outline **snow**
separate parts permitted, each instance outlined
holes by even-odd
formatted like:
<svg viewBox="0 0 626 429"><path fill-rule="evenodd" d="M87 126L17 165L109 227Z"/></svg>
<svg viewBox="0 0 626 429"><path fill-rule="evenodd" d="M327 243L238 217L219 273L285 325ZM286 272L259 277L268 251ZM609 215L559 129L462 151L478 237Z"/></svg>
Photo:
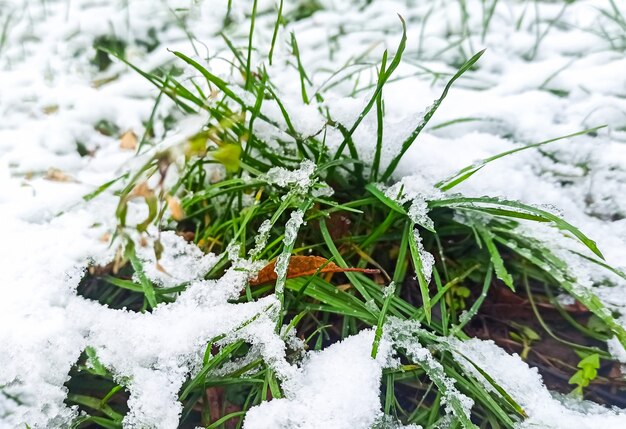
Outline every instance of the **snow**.
<svg viewBox="0 0 626 429"><path fill-rule="evenodd" d="M587 401L578 401L562 396L552 394L545 386L535 367L531 368L516 354L511 356L490 341L473 339L464 342L452 338L451 342L455 351L455 357L463 366L486 386L490 383L473 367L472 363L487 371L496 383L512 396L514 401L521 406L529 417L523 422L516 426L520 429L539 427L550 429L567 429L573 427L585 429L595 429L601 427L607 429L619 429L623 427L626 416L626 411L618 409L609 409Z"/></svg>
<svg viewBox="0 0 626 429"><path fill-rule="evenodd" d="M382 369L386 367L393 351L388 341L382 341L376 360L370 357L374 334L374 330L364 330L357 335L349 337L339 343L334 344L319 352L310 352L295 375L284 384L285 398L271 400L253 408L247 413L244 429L283 428L321 429L330 427L340 429L347 429L355 427L366 428L370 427L379 419L383 417L380 401L379 390L382 374Z"/></svg>
<svg viewBox="0 0 626 429"><path fill-rule="evenodd" d="M189 282L201 280L203 274L208 272L215 264L218 258L212 253L204 254L198 247L183 240L172 231L166 231L161 233L158 238L163 248L163 251L158 262L153 250L154 245L150 246L140 247L138 251L138 255L144 262L144 270L147 276L156 284L165 287L170 287Z"/></svg>
<svg viewBox="0 0 626 429"><path fill-rule="evenodd" d="M167 48L202 57L230 57L220 36L228 2L172 0L157 2L146 0L0 1L0 28L6 27L6 41L0 31L0 285L0 427L67 428L78 411L65 405L67 375L85 347L93 347L100 361L120 380L129 380L130 408L124 427L176 428L181 407L177 397L181 384L198 370L208 340L224 333L228 342L241 337L278 373L287 396L259 405L246 415L245 427L368 427L384 421L379 398L382 369L393 365L393 341L384 338L376 359L370 357L373 332L367 330L318 352L308 352L299 366L285 361L285 340L274 333L279 301L273 296L245 304L231 304L257 266L241 261L220 280L202 280L220 255L205 254L170 231L160 235L165 250L157 264L152 246L136 248L149 276L162 288L189 282L189 287L176 301L144 314L111 309L76 295L76 288L87 266L112 261L116 249L107 239L115 228L116 199L110 189L88 203L81 198L107 181L134 170L157 150L177 147L200 128L204 117L185 119L166 99L156 108L155 134L161 143L135 159L133 151L120 148L119 135L129 130L141 137L158 93L147 81L118 62L102 73L90 62L96 37L113 34L128 44L127 59L149 70L174 61ZM394 50L400 38L398 12L407 20L409 45L397 75L384 91L386 116L382 165L386 165L442 90L442 76L454 73L464 55L488 47L475 70L460 79L398 167L392 199L403 189L413 222L430 227L426 202L443 196L433 185L474 162L516 147L608 123L594 135L572 138L494 161L454 190L466 195L503 197L558 209L567 220L592 236L612 266L626 269L626 83L623 30L601 10L611 13L609 0L582 0L571 3L541 1L528 9L523 2L499 0L484 37L482 1L466 0L469 13L465 22L457 2L376 1L360 10L351 2L322 0L323 10L280 31L274 66L267 67L300 135L318 134L328 116L350 128L367 101L369 90L354 91L354 79L342 79L360 66L359 81L375 82L376 72L366 64L377 64L384 49ZM546 389L535 369L486 341L451 342L460 353L484 369L522 405L530 417L520 427L620 429L626 425L625 411L608 409L555 396ZM626 280L571 256L581 288L594 285L604 303L626 323ZM288 32L296 33L304 65L312 81L308 96L324 89L324 112L300 102L300 78L289 62ZM275 16L273 1L261 1L256 25L254 62L262 61L269 49ZM273 169L267 180L278 187L297 185L301 191L315 185L311 163L304 162L298 170ZM253 130L270 145L291 139L277 105L264 105L264 112L283 127L279 131L257 119ZM376 140L376 117L370 113L353 135L365 163L373 159ZM526 227L528 233L563 249L582 250L574 241L547 227ZM235 0L230 17L235 22L230 37L246 41L249 5ZM227 61L210 61L211 71L235 81ZM402 343L416 359L429 359L430 352L416 343ZM264 223L252 257L264 246L271 224ZM332 151L342 140L340 133L329 130L326 142ZM94 128L104 120L120 131L108 136ZM624 363L624 348L614 339L608 349ZM293 212L290 230L296 234L303 213ZM423 254L424 270L428 276L432 256ZM72 180L52 180L51 168ZM155 50L146 49L153 33L157 38ZM165 129L165 118L174 119L174 129ZM285 2L285 13L291 13L297 5ZM196 74L183 67L183 79ZM76 146L84 147L89 154L80 156ZM187 32L196 35L192 47ZM625 15L624 3L614 2ZM549 24L558 15L561 25ZM473 119L447 125L460 118Z"/></svg>

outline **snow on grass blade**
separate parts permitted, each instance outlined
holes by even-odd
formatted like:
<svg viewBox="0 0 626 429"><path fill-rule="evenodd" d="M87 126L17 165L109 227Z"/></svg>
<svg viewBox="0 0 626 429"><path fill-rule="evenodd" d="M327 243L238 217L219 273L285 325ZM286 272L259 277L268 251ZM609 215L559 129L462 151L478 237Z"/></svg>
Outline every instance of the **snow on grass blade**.
<svg viewBox="0 0 626 429"><path fill-rule="evenodd" d="M154 309L157 305L156 296L154 286L145 273L143 269L143 265L137 256L135 250L134 243L131 239L126 242L125 256L130 262L138 278L149 306Z"/></svg>
<svg viewBox="0 0 626 429"><path fill-rule="evenodd" d="M364 188L381 202L394 211L410 218L411 218L410 214L400 203L386 195L384 192L379 189L377 185L372 183L368 183ZM416 222L416 224L433 233L435 233L434 227L425 222ZM413 223L416 221L412 219Z"/></svg>
<svg viewBox="0 0 626 429"><path fill-rule="evenodd" d="M392 321L388 327L389 334L397 346L405 350L408 357L412 359L423 368L427 375L434 383L442 396L446 412L457 418L464 429L478 429L471 421L471 411L474 401L459 391L455 385L455 381L447 376L441 363L436 360L428 349L421 345L419 341L411 334L417 329L413 323L402 322L396 319Z"/></svg>
<svg viewBox="0 0 626 429"><path fill-rule="evenodd" d="M567 272L567 264L554 255L551 251L534 240L524 237L514 236L515 241L523 241L523 246L519 246L510 240L498 236L494 236L494 240L505 246L543 270L546 274L555 279L559 286L585 306L590 311L603 321L617 337L622 345L626 348L626 329L620 325L613 315L593 292L590 288L576 285L575 279L571 279ZM532 252L525 251L529 248ZM535 256L535 254L541 255L541 257Z"/></svg>
<svg viewBox="0 0 626 429"><path fill-rule="evenodd" d="M388 207L397 212L404 215L407 215L407 212L402 205L390 198L383 192L373 183L370 183L365 186L365 189L379 200Z"/></svg>
<svg viewBox="0 0 626 429"><path fill-rule="evenodd" d="M484 370L477 365L470 359L451 346L449 348L456 361L457 360L462 359L474 368L481 376L485 378L485 384L495 389L498 393L515 412L522 417L527 417L526 413L522 407L514 400L508 392L504 389Z"/></svg>
<svg viewBox="0 0 626 429"><path fill-rule="evenodd" d="M428 264L429 264L425 259L426 253L421 242L421 238L418 231L414 227L409 236L409 246L412 259L414 266L416 276L419 286L423 303L426 319L429 324L431 323L431 307L429 291L430 270ZM432 263L430 263L430 267L432 270ZM432 255L428 254L431 259Z"/></svg>

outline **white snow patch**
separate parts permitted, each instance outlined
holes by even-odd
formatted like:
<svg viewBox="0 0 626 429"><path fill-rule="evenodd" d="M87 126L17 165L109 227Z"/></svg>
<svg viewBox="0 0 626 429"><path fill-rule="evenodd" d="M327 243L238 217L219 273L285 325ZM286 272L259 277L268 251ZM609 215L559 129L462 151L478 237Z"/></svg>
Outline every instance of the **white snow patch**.
<svg viewBox="0 0 626 429"><path fill-rule="evenodd" d="M376 359L370 358L374 334L373 330L365 330L338 343L331 345L322 351L309 353L302 366L295 375L284 383L285 398L275 399L252 408L247 414L244 429L283 428L318 429L327 428L347 429L354 428L369 428L383 415L380 402L380 384L382 372L392 354L391 344L385 340L381 341Z"/></svg>

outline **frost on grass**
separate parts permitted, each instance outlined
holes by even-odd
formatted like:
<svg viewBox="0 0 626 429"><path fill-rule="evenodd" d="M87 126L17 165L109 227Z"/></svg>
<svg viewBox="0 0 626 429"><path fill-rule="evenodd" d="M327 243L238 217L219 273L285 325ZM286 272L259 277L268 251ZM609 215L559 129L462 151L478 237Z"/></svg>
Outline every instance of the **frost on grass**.
<svg viewBox="0 0 626 429"><path fill-rule="evenodd" d="M313 182L311 177L314 173L316 166L311 160L304 160L297 169L291 170L281 167L273 167L264 176L267 182L284 188L287 187L294 188L301 192L306 192Z"/></svg>
<svg viewBox="0 0 626 429"><path fill-rule="evenodd" d="M250 257L254 257L261 253L265 249L272 225L270 220L266 218L259 227L257 233L255 237L255 248L251 249L249 253Z"/></svg>
<svg viewBox="0 0 626 429"><path fill-rule="evenodd" d="M404 351L409 358L413 360L422 367L428 376L437 387L438 391L442 394L442 403L447 414L466 421L470 421L471 415L471 410L474 404L473 400L459 391L455 385L454 380L447 376L441 363L434 358L430 350L421 345L418 339L418 334L421 328L418 322L414 321L404 322L396 318L390 318L385 328L386 334L391 340L395 347Z"/></svg>

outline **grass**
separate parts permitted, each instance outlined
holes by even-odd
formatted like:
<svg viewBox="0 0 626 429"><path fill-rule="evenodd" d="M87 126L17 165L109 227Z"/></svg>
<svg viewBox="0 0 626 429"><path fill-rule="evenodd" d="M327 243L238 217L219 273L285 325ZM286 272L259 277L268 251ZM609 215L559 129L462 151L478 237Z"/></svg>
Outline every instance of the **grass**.
<svg viewBox="0 0 626 429"><path fill-rule="evenodd" d="M230 265L227 253L237 243L239 256L254 261L278 260L277 267L286 268L291 255L319 255L342 267L379 268L383 274L376 278L356 272L290 278L280 269L275 284L247 287L238 301L245 302L275 292L283 309L277 324L277 332L287 323L315 351L370 326L377 330L371 356L377 355L379 341L387 324L417 322L412 335L398 334L397 341L403 366L384 371L381 399L384 412L399 421L433 427L449 418L453 428L511 428L525 417L525 411L487 373L483 373L493 388L488 388L452 358L455 351L446 338L468 339L470 323L496 289L507 288L529 298L534 313L548 335L557 336L537 312L537 302L550 302L567 319L568 314L553 296L567 292L594 314L600 330L592 331L572 320L566 321L586 339L580 342L567 341L567 348L611 360L606 348L598 342L614 335L626 346L626 333L591 290L579 288L567 264L550 245L528 236L519 229L521 223L547 224L585 245L589 261L609 269L595 243L583 232L556 214L519 202L487 197L471 198L453 193L453 189L491 162L525 149L537 148L557 140L597 131L597 127L522 147L470 165L436 185L444 196L427 202L431 223L410 216L411 199L383 192L386 186L393 185L395 168L443 103L453 84L480 61L482 50L472 55L447 82L440 97L415 126L388 166L381 163L385 113L383 91L400 63L406 46L406 29L392 56L385 50L378 67L377 80L362 111L353 124L342 124L328 116L323 130L313 136L303 135L280 97L272 78L262 66L253 71L255 0L247 45L242 52L229 43L244 82L240 87L213 74L208 67L179 52L172 53L182 62L194 68L204 84L183 83L168 73L149 73L129 64L188 114L205 111L209 118L204 128L174 149L185 152L185 165L175 165L170 151L156 152L141 169L120 179L118 226L113 237L125 243L116 263L120 271L93 272L80 287L81 294L115 307L147 312L159 304L172 302L187 288L184 284L168 289L156 288L144 274L129 231L144 233L151 226L175 230L191 238L201 249L224 255L206 278L219 278ZM208 342L202 369L185 383L179 395L184 407L180 427L241 427L246 410L262 401L283 396L279 378L266 363L258 359L239 369L216 376L214 371L246 353L250 346L241 340L215 347L221 337ZM75 425L119 428L126 410L124 387L99 363L94 352L87 350L73 371L68 402L88 412ZM373 164L364 164L353 136L367 114L377 115L377 142ZM300 169L313 164L307 187L280 186L272 178L272 168ZM309 97L310 80L300 59L296 36L290 38L294 64L300 76L302 103L309 104L324 100L323 90ZM128 202L140 197L148 207L148 217L138 225L127 225ZM253 131L257 121L284 132L287 137L270 145ZM214 412L206 392L216 388L236 410ZM335 151L329 149L324 138L329 131L338 130L344 138ZM217 165L225 175L217 183L207 178L206 165ZM483 24L487 32L497 0L485 4ZM280 2L270 52L274 52L278 29L285 19ZM531 348L535 337L520 327L515 338ZM179 201L184 216L168 217L169 200ZM178 181L165 187L163 177L169 169L178 169ZM312 1L292 13L306 16L319 5ZM272 103L283 117L279 120L272 119L263 112ZM103 58L116 57L125 62L119 50L103 47ZM463 395L475 401L470 414L462 403ZM145 186L151 177L160 178L155 190ZM429 349L429 359L415 352L415 346ZM267 227L267 236L257 240L260 226ZM450 417L441 404L444 399L451 405ZM550 26L537 36L536 50ZM113 182L104 185L88 198L108 188ZM143 136L142 146L148 146L149 136ZM136 272L139 283L128 279ZM333 195L324 192L330 186Z"/></svg>

